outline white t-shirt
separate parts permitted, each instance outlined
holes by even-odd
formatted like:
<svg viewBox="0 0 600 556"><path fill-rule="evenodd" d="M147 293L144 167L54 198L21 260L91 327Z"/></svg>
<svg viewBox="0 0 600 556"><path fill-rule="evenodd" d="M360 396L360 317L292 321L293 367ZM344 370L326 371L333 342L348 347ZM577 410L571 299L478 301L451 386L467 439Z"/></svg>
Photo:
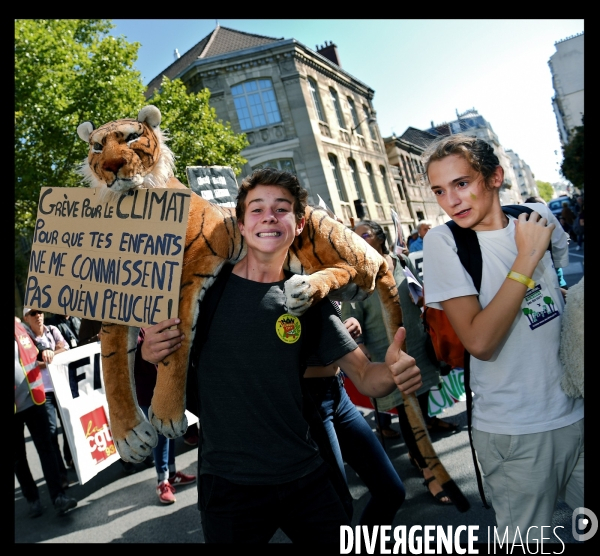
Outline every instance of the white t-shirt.
<svg viewBox="0 0 600 556"><path fill-rule="evenodd" d="M473 427L484 432L515 435L547 431L567 426L583 418L583 399L571 399L561 390L560 383L563 372L559 357L560 333L564 304L551 254L547 250L532 276L537 285L526 292L521 309L506 337L489 361L481 361L472 356L470 362L471 374L470 383L473 394ZM472 279L459 260L452 232L445 224L430 230L424 238L424 261L423 270L426 304L441 310L441 301L468 295L477 295ZM510 215L508 227L500 230L476 232L481 249L483 262L481 289L479 300L483 309L489 304L503 283L517 255L514 220ZM555 266L564 268L568 263L568 245L567 236L560 224L544 204L527 204L556 225L551 238Z"/></svg>

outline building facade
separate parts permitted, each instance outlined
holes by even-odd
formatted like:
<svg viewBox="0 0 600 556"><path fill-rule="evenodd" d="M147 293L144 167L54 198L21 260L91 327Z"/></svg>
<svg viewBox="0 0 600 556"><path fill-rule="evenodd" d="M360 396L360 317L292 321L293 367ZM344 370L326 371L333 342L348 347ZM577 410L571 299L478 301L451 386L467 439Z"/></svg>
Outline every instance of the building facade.
<svg viewBox="0 0 600 556"><path fill-rule="evenodd" d="M250 34L219 26L148 84L147 98L159 87L164 74L170 79L180 78L192 92L208 88L211 94L210 102L219 119L230 122L232 129L238 133L246 133L250 145L241 153L247 160L240 177L248 175L256 168L270 166L294 172L308 191L310 204L318 204L322 199L346 225L364 218L373 219L381 224L391 236L393 232L392 210L400 213L401 200L393 178L377 123L373 104L374 90L342 69L335 44L329 42L313 51L294 39L279 39Z"/></svg>
<svg viewBox="0 0 600 556"><path fill-rule="evenodd" d="M584 112L584 32L577 35L572 36L555 43L556 53L551 56L548 62L552 76L552 83L555 93L552 103L557 122L560 139L563 146L569 143L575 127L582 125Z"/></svg>
<svg viewBox="0 0 600 556"><path fill-rule="evenodd" d="M539 196L539 193L535 178L528 164L518 156L519 155L510 149L506 149L506 153L509 158L515 177L517 187L522 199L524 200L532 196Z"/></svg>
<svg viewBox="0 0 600 556"><path fill-rule="evenodd" d="M427 221L433 226L442 224L449 218L439 206L430 188L425 185L421 178L424 171L421 160L425 148L437 137L430 133L410 127L399 138L395 135L384 139L388 160L393 170L393 177L402 200L401 211L401 219L404 237L406 238L412 229L421 221Z"/></svg>

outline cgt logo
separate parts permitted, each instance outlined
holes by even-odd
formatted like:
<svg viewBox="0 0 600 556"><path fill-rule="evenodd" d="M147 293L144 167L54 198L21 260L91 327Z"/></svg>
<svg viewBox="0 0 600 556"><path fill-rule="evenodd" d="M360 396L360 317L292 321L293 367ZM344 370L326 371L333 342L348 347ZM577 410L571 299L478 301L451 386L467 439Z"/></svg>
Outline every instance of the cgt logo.
<svg viewBox="0 0 600 556"><path fill-rule="evenodd" d="M101 405L100 407L85 415L80 418L89 447L90 452L95 463L97 464L106 459L116 452L116 448L113 441L104 409Z"/></svg>
<svg viewBox="0 0 600 556"><path fill-rule="evenodd" d="M572 518L572 533L574 538L578 541L586 541L592 538L596 533L598 529L598 519L594 512L584 507L578 507L573 511Z"/></svg>

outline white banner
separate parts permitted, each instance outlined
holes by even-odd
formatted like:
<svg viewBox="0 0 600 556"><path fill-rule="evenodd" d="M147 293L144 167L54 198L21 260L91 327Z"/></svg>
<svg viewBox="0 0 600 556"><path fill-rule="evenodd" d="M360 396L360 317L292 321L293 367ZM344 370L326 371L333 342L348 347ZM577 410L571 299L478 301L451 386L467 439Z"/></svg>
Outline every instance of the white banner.
<svg viewBox="0 0 600 556"><path fill-rule="evenodd" d="M83 484L108 467L120 458L113 441L109 421L109 413L105 393L101 366L100 343L96 342L62 352L55 356L51 365L48 366L67 439L70 447L79 482ZM189 425L198 421L197 417L186 410Z"/></svg>
<svg viewBox="0 0 600 556"><path fill-rule="evenodd" d="M74 464L80 484L84 483L119 459L111 434L108 418L108 411L101 369L100 342L95 342L57 354L48 368L53 384L66 436L70 446Z"/></svg>

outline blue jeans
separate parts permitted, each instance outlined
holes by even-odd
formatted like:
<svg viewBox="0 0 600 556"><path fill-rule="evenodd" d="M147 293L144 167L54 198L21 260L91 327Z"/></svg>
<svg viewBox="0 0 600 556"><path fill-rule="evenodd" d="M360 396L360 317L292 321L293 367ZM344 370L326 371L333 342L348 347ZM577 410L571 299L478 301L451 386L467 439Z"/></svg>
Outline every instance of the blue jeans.
<svg viewBox="0 0 600 556"><path fill-rule="evenodd" d="M405 488L398 474L381 444L361 413L357 409L348 396L343 385L343 376L341 372L335 377L302 379L308 381L307 386L318 404L320 412L339 466L344 474L344 460L354 470L368 488L371 496L359 520L359 525L391 525L396 514L405 499Z"/></svg>
<svg viewBox="0 0 600 556"><path fill-rule="evenodd" d="M173 439L169 439L162 434L158 434L158 441L157 445L153 450L153 454L157 475L158 483L168 479L169 475L175 474L176 470L175 459L175 442ZM148 415L149 406L140 406L147 419Z"/></svg>

